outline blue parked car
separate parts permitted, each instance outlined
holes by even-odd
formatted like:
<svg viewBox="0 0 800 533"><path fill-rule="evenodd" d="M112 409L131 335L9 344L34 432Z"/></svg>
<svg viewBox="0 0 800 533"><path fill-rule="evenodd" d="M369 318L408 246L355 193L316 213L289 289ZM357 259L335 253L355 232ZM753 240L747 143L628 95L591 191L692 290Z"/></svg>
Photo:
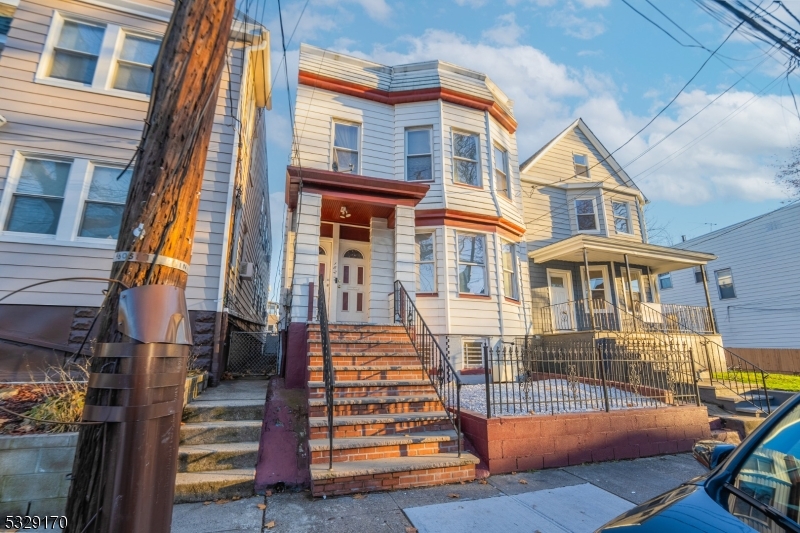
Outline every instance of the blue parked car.
<svg viewBox="0 0 800 533"><path fill-rule="evenodd" d="M738 446L712 441L699 441L694 448L694 457L711 470L708 474L690 481L625 513L596 531L606 533L664 533L668 532L695 533L781 533L785 531L800 533L800 418L800 393L784 403Z"/></svg>

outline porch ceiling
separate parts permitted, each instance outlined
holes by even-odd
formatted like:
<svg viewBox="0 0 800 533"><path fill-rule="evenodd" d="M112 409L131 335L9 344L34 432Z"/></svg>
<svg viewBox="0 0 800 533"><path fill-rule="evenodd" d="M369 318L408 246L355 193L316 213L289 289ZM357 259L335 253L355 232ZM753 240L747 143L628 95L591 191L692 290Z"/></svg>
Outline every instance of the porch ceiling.
<svg viewBox="0 0 800 533"><path fill-rule="evenodd" d="M660 273L683 269L699 265L703 265L717 258L713 254L684 250L630 241L624 239L601 237L589 235L577 235L533 251L528 254L536 263L543 263L549 261L557 260L583 263L583 249L587 250L589 262L624 262L624 255L627 254L630 263L649 267L652 273Z"/></svg>
<svg viewBox="0 0 800 533"><path fill-rule="evenodd" d="M379 218L392 219L394 214L394 207L362 203L355 200L347 200L335 197L328 197L323 192L321 220L327 222L331 222L370 227L371 218Z"/></svg>

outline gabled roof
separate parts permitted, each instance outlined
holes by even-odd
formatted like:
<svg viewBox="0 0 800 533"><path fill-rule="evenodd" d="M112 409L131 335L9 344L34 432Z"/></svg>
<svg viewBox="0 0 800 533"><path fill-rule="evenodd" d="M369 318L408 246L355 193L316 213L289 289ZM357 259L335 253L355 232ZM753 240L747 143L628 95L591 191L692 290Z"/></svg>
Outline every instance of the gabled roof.
<svg viewBox="0 0 800 533"><path fill-rule="evenodd" d="M520 165L520 173L526 172L537 162L554 146L562 139L576 128L580 130L602 157L605 163L609 165L617 176L630 187L640 190L628 175L616 161L611 154L598 139L582 119L578 118L560 133L555 137L543 146L529 158Z"/></svg>

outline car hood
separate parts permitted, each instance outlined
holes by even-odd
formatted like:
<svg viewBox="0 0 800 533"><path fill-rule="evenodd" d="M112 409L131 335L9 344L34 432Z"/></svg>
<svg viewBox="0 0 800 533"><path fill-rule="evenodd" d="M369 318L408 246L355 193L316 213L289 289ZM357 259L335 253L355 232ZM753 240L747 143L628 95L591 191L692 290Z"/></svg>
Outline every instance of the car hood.
<svg viewBox="0 0 800 533"><path fill-rule="evenodd" d="M663 533L679 531L683 533L754 533L753 529L737 519L708 495L703 486L704 478L683 485L634 508L598 529L596 533Z"/></svg>

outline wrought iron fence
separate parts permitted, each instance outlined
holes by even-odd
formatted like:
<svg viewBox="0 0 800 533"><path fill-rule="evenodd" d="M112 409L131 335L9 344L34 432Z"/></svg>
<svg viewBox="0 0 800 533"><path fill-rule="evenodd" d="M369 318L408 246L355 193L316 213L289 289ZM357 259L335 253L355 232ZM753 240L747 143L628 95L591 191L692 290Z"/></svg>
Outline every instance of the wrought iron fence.
<svg viewBox="0 0 800 533"><path fill-rule="evenodd" d="M271 376L277 374L280 342L278 333L258 332L232 332L230 336L230 343L226 370L232 374L242 376Z"/></svg>
<svg viewBox="0 0 800 533"><path fill-rule="evenodd" d="M320 276L319 280L317 317L320 325L320 334L323 362L323 378L325 390L329 444L329 470L333 470L333 441L334 429L333 422L334 400L335 377L332 359L332 354L329 336L329 326L327 312L327 306L325 298L325 290L324 277Z"/></svg>
<svg viewBox="0 0 800 533"><path fill-rule="evenodd" d="M394 307L395 321L401 323L405 328L409 336L424 369L444 406L451 422L458 432L458 457L462 455L461 426L461 394L462 382L448 358L422 317L400 281L396 280L394 286Z"/></svg>
<svg viewBox="0 0 800 533"><path fill-rule="evenodd" d="M485 395L485 406L487 417L528 413L537 414L611 410L691 404L700 405L696 370L691 350L683 345L666 346L644 341L621 344L609 338L596 341L579 341L555 343L533 341L484 349ZM475 398L477 404L483 399Z"/></svg>

